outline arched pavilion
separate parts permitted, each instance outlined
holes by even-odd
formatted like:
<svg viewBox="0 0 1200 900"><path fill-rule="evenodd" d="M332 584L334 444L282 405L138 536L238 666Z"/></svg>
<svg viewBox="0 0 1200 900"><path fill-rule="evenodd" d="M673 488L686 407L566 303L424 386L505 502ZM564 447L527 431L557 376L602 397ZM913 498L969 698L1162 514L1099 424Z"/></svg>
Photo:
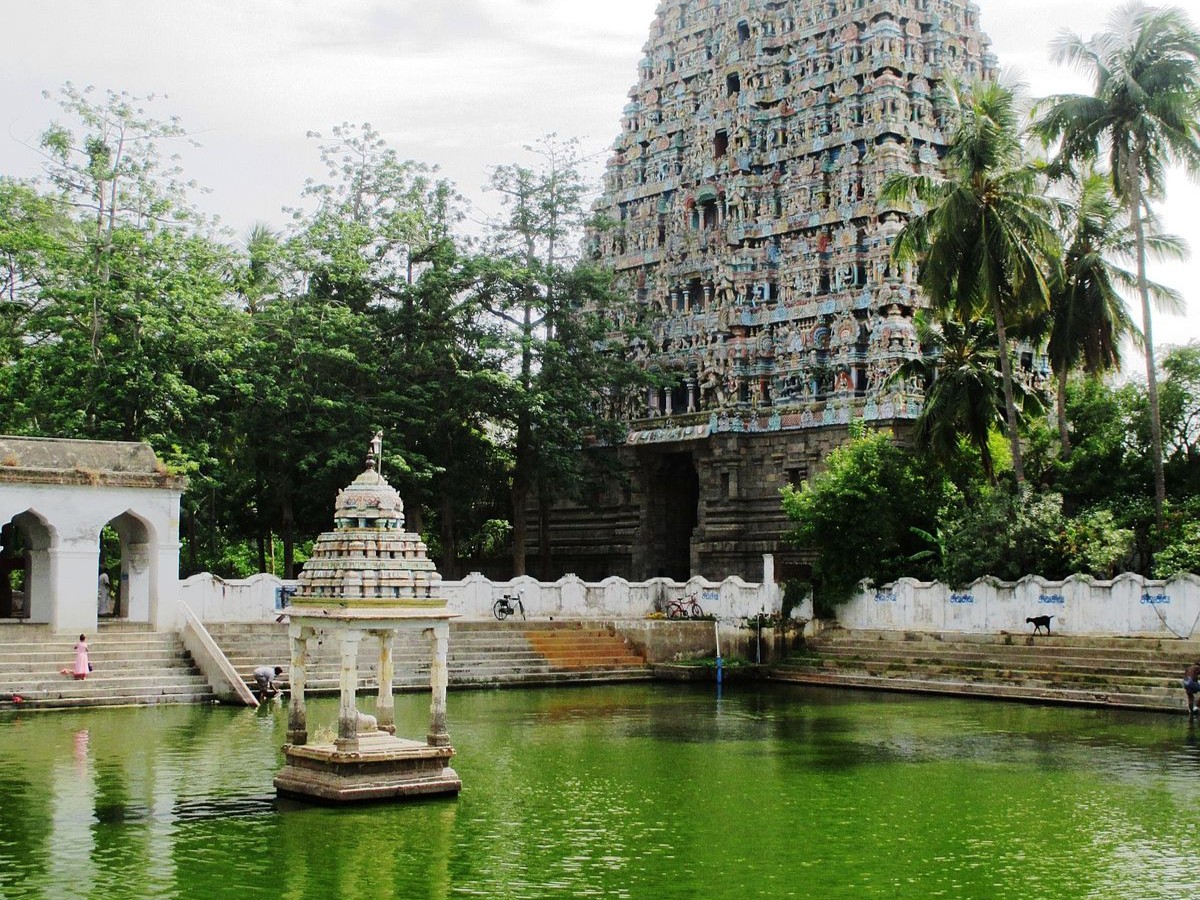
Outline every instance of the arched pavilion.
<svg viewBox="0 0 1200 900"><path fill-rule="evenodd" d="M170 474L148 444L0 436L0 620L47 624L60 633L94 632L101 617L146 623L158 629L171 629L176 625L179 564L179 510L186 479ZM107 559L119 558L119 568L102 580L101 540L104 535L116 543Z"/></svg>

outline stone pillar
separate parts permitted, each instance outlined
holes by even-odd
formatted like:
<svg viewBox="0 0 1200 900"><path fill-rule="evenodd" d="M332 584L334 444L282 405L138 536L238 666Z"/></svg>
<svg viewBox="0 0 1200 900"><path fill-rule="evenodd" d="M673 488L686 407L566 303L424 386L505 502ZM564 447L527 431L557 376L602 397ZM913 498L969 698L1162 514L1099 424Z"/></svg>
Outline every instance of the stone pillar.
<svg viewBox="0 0 1200 900"><path fill-rule="evenodd" d="M696 380L692 378L686 379L687 397L687 413L695 413L697 410L697 385Z"/></svg>
<svg viewBox="0 0 1200 900"><path fill-rule="evenodd" d="M439 622L430 629L432 655L431 666L431 718L427 744L434 747L446 747L451 745L447 729L446 696L448 681L448 658L449 626L448 622Z"/></svg>
<svg viewBox="0 0 1200 900"><path fill-rule="evenodd" d="M377 724L380 730L395 734L395 718L393 688L394 669L393 652L393 644L396 634L394 630L376 632L380 644L378 674Z"/></svg>
<svg viewBox="0 0 1200 900"><path fill-rule="evenodd" d="M291 658L288 676L290 695L287 740L289 744L300 746L307 744L307 727L305 694L309 656L307 639L312 630L292 625L288 628L291 648Z"/></svg>
<svg viewBox="0 0 1200 900"><path fill-rule="evenodd" d="M660 389L656 387L649 387L648 394L649 417L654 418L658 417L659 411Z"/></svg>
<svg viewBox="0 0 1200 900"><path fill-rule="evenodd" d="M55 633L76 635L80 633L94 634L97 627L96 587L99 569L99 548L98 535L94 541L89 536L86 540L54 546L48 551L50 576L50 600L49 621Z"/></svg>
<svg viewBox="0 0 1200 900"><path fill-rule="evenodd" d="M358 646L363 634L355 630L347 629L340 634L341 661L340 680L340 700L338 726L337 749L343 752L358 750L356 693L357 689L357 662Z"/></svg>

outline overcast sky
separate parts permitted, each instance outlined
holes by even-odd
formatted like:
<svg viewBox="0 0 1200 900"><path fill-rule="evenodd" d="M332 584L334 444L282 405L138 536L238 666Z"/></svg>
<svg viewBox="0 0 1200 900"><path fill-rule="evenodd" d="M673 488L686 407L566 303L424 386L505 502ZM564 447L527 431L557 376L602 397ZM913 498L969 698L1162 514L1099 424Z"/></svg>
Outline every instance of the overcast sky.
<svg viewBox="0 0 1200 900"><path fill-rule="evenodd" d="M295 203L305 177L323 177L314 143L304 135L340 122L371 122L403 156L437 164L483 212L494 207L494 198L480 192L492 165L524 160L521 147L550 132L576 137L600 159L612 143L658 0L62 0L8 0L3 4L4 48L0 60L0 175L33 176L40 163L31 146L58 110L41 94L66 82L167 97L151 107L163 117L178 114L202 146L185 152L186 172L212 191L200 203L241 234L255 221L283 224L282 206ZM1104 27L1115 0L979 0L983 24L1004 69L1018 73L1035 95L1088 88L1078 76L1049 62L1047 44L1063 27L1088 36ZM1156 319L1156 344L1200 339L1200 291L1194 262L1154 270L1153 275L1185 292L1195 313ZM1163 211L1165 228L1181 235L1200 253L1200 188L1177 176Z"/></svg>

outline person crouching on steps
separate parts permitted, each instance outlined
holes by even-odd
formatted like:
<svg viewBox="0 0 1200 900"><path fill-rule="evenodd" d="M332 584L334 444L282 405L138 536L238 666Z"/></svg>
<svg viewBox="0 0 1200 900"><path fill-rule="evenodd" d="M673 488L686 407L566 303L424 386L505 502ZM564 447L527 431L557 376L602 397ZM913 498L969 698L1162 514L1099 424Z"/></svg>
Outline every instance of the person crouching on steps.
<svg viewBox="0 0 1200 900"><path fill-rule="evenodd" d="M1200 714L1200 707L1198 707L1194 696L1200 692L1200 663L1194 663L1185 670L1184 677L1182 683L1187 695L1188 708L1190 715L1196 715Z"/></svg>
<svg viewBox="0 0 1200 900"><path fill-rule="evenodd" d="M279 666L272 667L264 665L255 669L253 673L260 701L279 693L279 689L274 680L283 674L283 668Z"/></svg>

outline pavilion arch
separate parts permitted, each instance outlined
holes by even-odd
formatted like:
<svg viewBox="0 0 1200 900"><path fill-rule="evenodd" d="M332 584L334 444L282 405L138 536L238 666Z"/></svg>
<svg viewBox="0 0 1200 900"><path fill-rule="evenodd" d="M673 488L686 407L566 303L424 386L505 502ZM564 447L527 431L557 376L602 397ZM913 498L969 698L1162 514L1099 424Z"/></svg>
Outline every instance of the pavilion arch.
<svg viewBox="0 0 1200 900"><path fill-rule="evenodd" d="M0 526L0 618L34 622L49 622L51 613L50 560L49 550L56 540L55 531L43 515L31 508L9 516L10 510L0 505L0 516L6 520Z"/></svg>
<svg viewBox="0 0 1200 900"><path fill-rule="evenodd" d="M28 621L46 623L59 633L93 632L98 625L101 534L108 524L116 535L120 560L114 590L119 618L169 630L178 624L179 502L187 480L169 473L146 444L0 436L0 523L14 522L13 532L28 536L28 545L20 543L23 588L28 588Z"/></svg>
<svg viewBox="0 0 1200 900"><path fill-rule="evenodd" d="M151 548L157 543L152 523L132 510L128 509L107 522L105 526L115 532L118 540L116 572L103 572L110 578L107 588L112 605L110 610L105 607L105 598L98 595L98 615L136 621L148 621L152 588L159 576ZM100 563L102 567L106 558L102 529L100 540Z"/></svg>

